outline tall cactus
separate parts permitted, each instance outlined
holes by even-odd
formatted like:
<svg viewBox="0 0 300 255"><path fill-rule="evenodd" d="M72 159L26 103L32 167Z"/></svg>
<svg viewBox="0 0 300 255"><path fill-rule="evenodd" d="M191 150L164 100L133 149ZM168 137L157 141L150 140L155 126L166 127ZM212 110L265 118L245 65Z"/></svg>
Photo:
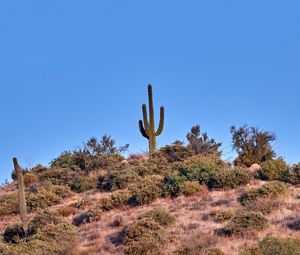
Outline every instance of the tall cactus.
<svg viewBox="0 0 300 255"><path fill-rule="evenodd" d="M148 86L149 112L149 122L148 119L146 103L142 105L143 121L141 119L139 122L139 128L142 135L149 140L149 152L150 156L156 152L156 136L158 136L162 133L164 126L164 108L162 105L160 108L160 117L159 126L156 132L155 130L154 111L153 102L152 87L150 83Z"/></svg>
<svg viewBox="0 0 300 255"><path fill-rule="evenodd" d="M27 227L27 222L26 224L27 218L27 208L25 196L25 189L24 180L23 176L22 171L18 163L17 158L14 157L13 160L15 171L17 175L18 192L19 204L19 210L21 219L23 224L23 228L26 229Z"/></svg>

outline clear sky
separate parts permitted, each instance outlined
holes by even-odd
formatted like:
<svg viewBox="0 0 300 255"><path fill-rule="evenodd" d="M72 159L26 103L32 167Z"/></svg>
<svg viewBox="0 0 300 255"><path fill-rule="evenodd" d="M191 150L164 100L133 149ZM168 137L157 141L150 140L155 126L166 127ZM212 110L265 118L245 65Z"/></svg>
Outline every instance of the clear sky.
<svg viewBox="0 0 300 255"><path fill-rule="evenodd" d="M19 1L0 1L0 183L10 176L13 156L17 156L24 167L40 163L47 164L64 150L73 149L92 136L101 136L105 133L111 134L121 144L130 143L130 152L138 152L147 149L147 141L139 133L137 123L141 116L141 104L147 101L147 84L152 82L157 116L160 105L164 105L166 110L165 130L158 140L158 145L168 144L177 139L184 139L191 126L198 123L211 137L223 142L224 158L232 160L231 139L229 128L233 124L238 126L245 123L275 132L278 138L275 146L279 155L283 155L288 162L300 162L300 99L300 1L251 0L169 1L112 0L100 1L53 0Z"/></svg>

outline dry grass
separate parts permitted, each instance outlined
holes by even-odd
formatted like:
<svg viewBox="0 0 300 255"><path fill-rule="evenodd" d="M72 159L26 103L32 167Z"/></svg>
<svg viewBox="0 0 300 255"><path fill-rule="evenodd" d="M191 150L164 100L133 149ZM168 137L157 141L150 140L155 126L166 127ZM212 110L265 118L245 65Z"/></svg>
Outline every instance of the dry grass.
<svg viewBox="0 0 300 255"><path fill-rule="evenodd" d="M269 228L262 232L254 232L244 236L225 237L216 235L216 230L223 228L226 222L220 223L216 222L214 216L216 212L230 209L236 211L243 209L238 200L243 191L255 187L262 185L263 182L255 180L251 184L245 187L227 191L209 191L189 197L180 196L175 199L157 199L151 204L138 207L128 207L105 212L101 216L101 220L93 223L81 225L78 229L79 239L75 254L81 255L90 254L104 254L108 255L117 254L122 254L123 248L120 235L125 226L131 223L141 214L157 206L164 208L174 216L176 220L175 224L169 228L172 238L171 242L164 247L164 254L170 254L181 246L194 236L201 234L203 242L209 246L213 246L222 250L225 254L238 255L241 250L254 244L263 239L267 234L271 233L275 236L286 237L295 237L300 238L300 231L290 227L291 223L297 221L300 214L300 187L294 186L294 194L284 201L277 210L273 211L265 217L271 222ZM102 198L110 196L112 193L102 193L95 190L79 194L65 200L63 204L56 205L51 207L51 211L56 211L71 207L83 199L87 201L86 205L75 209L74 212L79 214L91 206L96 206ZM19 220L18 215L6 216L0 223L0 232L3 232L6 226ZM5 194L16 188L13 183L8 187L1 187L0 191L0 195ZM69 209L72 212L64 218L71 222L74 216L73 210Z"/></svg>

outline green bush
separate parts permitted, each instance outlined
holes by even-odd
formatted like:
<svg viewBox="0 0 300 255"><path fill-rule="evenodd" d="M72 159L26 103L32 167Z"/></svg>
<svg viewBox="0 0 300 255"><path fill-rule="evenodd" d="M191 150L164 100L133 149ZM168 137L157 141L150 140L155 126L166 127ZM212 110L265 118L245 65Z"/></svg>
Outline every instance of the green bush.
<svg viewBox="0 0 300 255"><path fill-rule="evenodd" d="M134 183L138 181L140 178L137 173L131 170L127 169L123 170L117 171L112 171L103 176L99 176L97 188L103 191L110 192L108 191L113 191L126 188L130 183Z"/></svg>
<svg viewBox="0 0 300 255"><path fill-rule="evenodd" d="M225 222L225 221L229 220L234 217L234 211L230 210L226 210L224 211L220 211L216 213L215 218L216 222L221 223Z"/></svg>
<svg viewBox="0 0 300 255"><path fill-rule="evenodd" d="M247 249L239 254L243 255L299 255L300 247L300 239L288 238L282 238L276 237L268 236L262 240L259 244L260 245L256 246Z"/></svg>
<svg viewBox="0 0 300 255"><path fill-rule="evenodd" d="M0 242L0 253L3 255L17 255L21 254L34 255L49 255L58 254L71 255L71 250L75 245L76 238L76 234L75 230L72 225L68 223L60 218L53 216L54 215L49 216L50 213L46 212L37 215L33 219L29 224L29 233L26 238L20 239L15 239L18 241L15 243L7 244Z"/></svg>
<svg viewBox="0 0 300 255"><path fill-rule="evenodd" d="M183 166L186 167L194 167L200 169L204 169L212 171L214 171L226 168L228 165L216 155L204 156L206 155L196 155L189 158L188 158L183 162Z"/></svg>
<svg viewBox="0 0 300 255"><path fill-rule="evenodd" d="M73 195L73 194L68 187L53 185L48 183L44 183L37 187L32 187L26 190L26 197L27 207L29 211L34 211L38 209L44 209L50 206L60 203L62 199L67 198ZM17 192L15 192L7 195L3 195L0 199L0 218L6 215L15 214L19 212L18 205L18 196Z"/></svg>
<svg viewBox="0 0 300 255"><path fill-rule="evenodd" d="M167 242L168 238L167 233L163 227L153 220L147 219L142 219L144 220L139 220L128 227L125 232L125 238L124 242L125 248L125 254L142 254L140 255L149 254L160 254L160 247ZM148 241L151 245L151 246L147 245Z"/></svg>
<svg viewBox="0 0 300 255"><path fill-rule="evenodd" d="M274 199L286 196L289 192L289 186L281 182L277 181L272 181L274 182L267 183L257 188L253 188L247 191L240 197L240 201L242 205L246 205L254 201L256 201L260 199Z"/></svg>
<svg viewBox="0 0 300 255"><path fill-rule="evenodd" d="M162 192L162 185L163 177L154 175L146 177L142 180L136 183L132 184L128 187L131 194L130 202L136 205L140 205L147 204L153 201L157 198L161 196Z"/></svg>
<svg viewBox="0 0 300 255"><path fill-rule="evenodd" d="M61 221L61 218L58 217L48 211L43 211L45 212L39 213L30 221L30 222L28 226L28 235L34 235L38 233L38 230L42 228L48 224L58 225Z"/></svg>
<svg viewBox="0 0 300 255"><path fill-rule="evenodd" d="M197 181L202 184L206 184L207 185L212 176L212 175L217 171L213 169L199 168L195 166L188 166L190 167L185 167L181 168L178 170L179 174L179 176L183 177L187 180L192 181Z"/></svg>
<svg viewBox="0 0 300 255"><path fill-rule="evenodd" d="M171 162L182 161L192 156L193 154L193 152L187 147L181 144L174 144L172 145L168 145L160 148L158 152L157 152L155 156L157 157L161 157L165 158L168 162Z"/></svg>
<svg viewBox="0 0 300 255"><path fill-rule="evenodd" d="M34 211L38 209L44 209L50 206L57 204L61 202L61 197L56 194L55 193L44 188L41 188L26 194L26 198L27 206L30 211Z"/></svg>
<svg viewBox="0 0 300 255"><path fill-rule="evenodd" d="M258 231L265 230L268 226L268 220L262 215L258 213L245 211L239 211L234 217L224 228L222 232L226 235L242 234L253 230Z"/></svg>
<svg viewBox="0 0 300 255"><path fill-rule="evenodd" d="M131 196L131 195L129 192L125 191L117 191L110 196L111 197L101 199L100 202L100 208L105 211L108 211L114 209L119 209L124 207L128 202Z"/></svg>
<svg viewBox="0 0 300 255"><path fill-rule="evenodd" d="M79 192L77 193L83 192L92 188L92 184L89 180L87 176L77 176L76 178L71 181L69 185L72 191Z"/></svg>
<svg viewBox="0 0 300 255"><path fill-rule="evenodd" d="M7 194L6 194L0 197L0 218L4 216L18 213L18 196L17 192L13 192L15 193Z"/></svg>
<svg viewBox="0 0 300 255"><path fill-rule="evenodd" d="M263 255L299 255L300 249L300 239L286 238L277 238L269 236L267 237L258 244Z"/></svg>
<svg viewBox="0 0 300 255"><path fill-rule="evenodd" d="M168 226L172 225L175 221L175 220L174 216L173 216L164 209L162 208L157 207L143 214L138 217L138 220L147 219L149 219L153 220L162 226Z"/></svg>
<svg viewBox="0 0 300 255"><path fill-rule="evenodd" d="M132 255L132 254L139 255L157 255L161 254L161 249L165 243L166 244L169 239L169 236L165 228L158 223L152 219L148 218L143 218L136 221L131 225L125 229L124 234L125 237L124 240L125 249L124 250L125 254Z"/></svg>
<svg viewBox="0 0 300 255"><path fill-rule="evenodd" d="M203 188L199 183L198 181L185 181L179 185L180 190L180 194L184 195L185 196L190 196L202 190L203 190Z"/></svg>
<svg viewBox="0 0 300 255"><path fill-rule="evenodd" d="M284 181L290 183L294 185L300 184L300 163L293 165L290 169L288 173L287 173L282 177L282 181Z"/></svg>
<svg viewBox="0 0 300 255"><path fill-rule="evenodd" d="M163 195L166 196L176 197L177 196L180 194L180 186L187 180L186 177L177 175L173 175L165 177L164 182L163 191Z"/></svg>
<svg viewBox="0 0 300 255"><path fill-rule="evenodd" d="M72 169L64 167L62 168L51 168L44 171L38 175L39 181L41 182L46 181L50 181L52 184L57 185L68 185L76 178L81 175L80 171L76 171L76 169Z"/></svg>
<svg viewBox="0 0 300 255"><path fill-rule="evenodd" d="M238 186L247 184L251 181L252 175L248 168L235 168L233 169L226 169L217 171L212 174L211 177L208 182L208 187L211 189L233 189L237 187Z"/></svg>
<svg viewBox="0 0 300 255"><path fill-rule="evenodd" d="M266 162L261 163L261 169L259 172L261 179L266 180L271 180L269 181L275 180L279 180L283 178L289 171L288 164L287 166L286 162L281 158L278 159L265 161Z"/></svg>

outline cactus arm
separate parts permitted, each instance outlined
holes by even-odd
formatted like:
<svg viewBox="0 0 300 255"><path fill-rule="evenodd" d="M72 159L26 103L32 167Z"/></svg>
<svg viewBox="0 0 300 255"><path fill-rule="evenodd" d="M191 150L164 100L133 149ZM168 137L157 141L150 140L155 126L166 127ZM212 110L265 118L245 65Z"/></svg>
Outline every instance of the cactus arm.
<svg viewBox="0 0 300 255"><path fill-rule="evenodd" d="M144 129L148 137L149 133L149 125L147 113L147 109L146 104L143 104L142 107L143 119L144 125Z"/></svg>
<svg viewBox="0 0 300 255"><path fill-rule="evenodd" d="M139 122L139 128L142 135L144 137L148 139L149 139L149 136L147 134L145 128L144 130L143 122L141 119Z"/></svg>
<svg viewBox="0 0 300 255"><path fill-rule="evenodd" d="M24 180L23 176L22 171L18 163L17 158L13 158L14 167L17 175L18 190L19 202L19 206L20 216L23 224L23 228L26 229L27 211L26 201L25 196L25 189Z"/></svg>
<svg viewBox="0 0 300 255"><path fill-rule="evenodd" d="M160 110L160 119L159 126L155 134L157 136L158 136L162 133L164 126L164 107L161 107Z"/></svg>

